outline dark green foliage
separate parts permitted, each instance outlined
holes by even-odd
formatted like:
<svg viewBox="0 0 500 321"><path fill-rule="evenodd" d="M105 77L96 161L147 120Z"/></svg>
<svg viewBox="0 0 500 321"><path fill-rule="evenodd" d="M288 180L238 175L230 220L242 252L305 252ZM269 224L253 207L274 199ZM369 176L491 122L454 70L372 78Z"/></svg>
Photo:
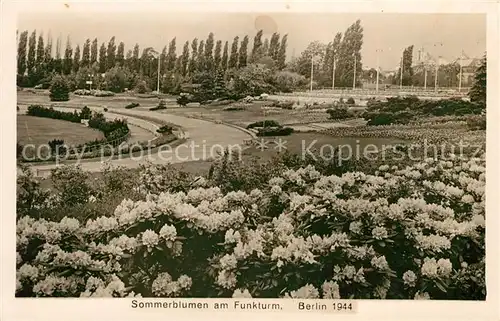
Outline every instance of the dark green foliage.
<svg viewBox="0 0 500 321"><path fill-rule="evenodd" d="M90 119L92 115L92 111L86 106L84 107L83 107L80 113L80 118L83 119Z"/></svg>
<svg viewBox="0 0 500 321"><path fill-rule="evenodd" d="M50 90L50 100L53 101L68 101L69 99L69 94L70 90L67 81L62 77L58 75L56 75L52 80L52 82Z"/></svg>
<svg viewBox="0 0 500 321"><path fill-rule="evenodd" d="M351 113L350 113L348 109L344 107L341 107L337 108L332 108L327 110L328 115L329 113L330 119L337 120L352 118L354 115Z"/></svg>
<svg viewBox="0 0 500 321"><path fill-rule="evenodd" d="M81 117L79 113L75 110L74 112L64 112L56 110L55 111L53 107L47 108L40 105L29 105L28 109L26 114L32 116L48 118L63 120L77 123L81 123Z"/></svg>
<svg viewBox="0 0 500 321"><path fill-rule="evenodd" d="M486 101L487 79L487 60L485 55L482 60L480 65L476 71L474 79L474 83L469 93L469 95L471 102L475 102L481 105L486 105Z"/></svg>
<svg viewBox="0 0 500 321"><path fill-rule="evenodd" d="M265 126L267 127L259 128L258 131L257 136L287 136L293 133L294 129L290 127L269 127Z"/></svg>
<svg viewBox="0 0 500 321"><path fill-rule="evenodd" d="M168 134L172 133L173 129L173 127L169 125L164 125L158 129L157 130L158 133L167 134Z"/></svg>
<svg viewBox="0 0 500 321"><path fill-rule="evenodd" d="M131 103L125 106L126 109L130 109L140 106L140 104L138 103Z"/></svg>
<svg viewBox="0 0 500 321"><path fill-rule="evenodd" d="M249 124L246 128L249 129L257 127L263 127L267 126L272 127L279 127L281 126L277 121L273 120L263 120L265 121L260 121Z"/></svg>
<svg viewBox="0 0 500 321"><path fill-rule="evenodd" d="M151 90L149 87L148 87L146 82L144 81L140 81L135 88L135 91L140 94L144 94L152 91Z"/></svg>
<svg viewBox="0 0 500 321"><path fill-rule="evenodd" d="M64 140L60 139L54 139L50 141L49 140L48 144L51 150L51 153L54 154L58 155L64 153L66 150L64 143Z"/></svg>
<svg viewBox="0 0 500 321"><path fill-rule="evenodd" d="M349 97L346 102L346 104L350 105L354 105L355 103L355 102L354 98L350 97Z"/></svg>
<svg viewBox="0 0 500 321"><path fill-rule="evenodd" d="M166 102L164 100L160 100L159 104L155 107L150 108L149 110L154 111L158 110L162 110L166 109Z"/></svg>
<svg viewBox="0 0 500 321"><path fill-rule="evenodd" d="M180 95L177 99L177 104L181 106L186 106L190 101L187 95Z"/></svg>
<svg viewBox="0 0 500 321"><path fill-rule="evenodd" d="M102 113L94 113L88 123L89 127L97 129L101 131L105 136L109 140L113 140L121 137L127 134L129 130L126 120L122 119L116 119L112 121L107 121Z"/></svg>
<svg viewBox="0 0 500 321"><path fill-rule="evenodd" d="M421 100L413 96L406 97L396 97L388 98L387 102L371 101L367 109L361 116L368 121L368 125L378 125L401 124L405 124L415 119L430 116L445 116L449 115L460 116L472 114L473 115L478 115L484 112L484 105L465 101L459 98L444 99L435 101L431 100Z"/></svg>

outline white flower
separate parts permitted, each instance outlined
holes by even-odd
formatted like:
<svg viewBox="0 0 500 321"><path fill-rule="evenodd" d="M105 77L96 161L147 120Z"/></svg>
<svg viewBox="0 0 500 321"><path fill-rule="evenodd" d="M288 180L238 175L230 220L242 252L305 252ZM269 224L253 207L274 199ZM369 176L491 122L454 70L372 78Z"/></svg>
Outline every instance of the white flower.
<svg viewBox="0 0 500 321"><path fill-rule="evenodd" d="M387 261L386 260L385 256L379 256L381 257L376 257L372 258L371 262L372 266L379 270L385 270L389 269L389 266Z"/></svg>
<svg viewBox="0 0 500 321"><path fill-rule="evenodd" d="M17 277L21 280L28 279L34 282L38 277L39 273L39 269L36 267L29 264L24 264L18 269L17 273Z"/></svg>
<svg viewBox="0 0 500 321"><path fill-rule="evenodd" d="M216 283L217 284L222 287L228 289L234 288L236 285L237 281L236 276L233 272L221 271L220 271L217 278Z"/></svg>
<svg viewBox="0 0 500 321"><path fill-rule="evenodd" d="M389 170L390 166L389 168L389 165L382 165L379 167L379 171L383 171L381 172Z"/></svg>
<svg viewBox="0 0 500 321"><path fill-rule="evenodd" d="M375 227L372 231L372 235L374 238L375 239L379 240L384 239L388 237L388 233L386 229L383 227Z"/></svg>
<svg viewBox="0 0 500 321"><path fill-rule="evenodd" d="M415 300L428 300L430 299L430 295L426 292L417 292L414 297Z"/></svg>
<svg viewBox="0 0 500 321"><path fill-rule="evenodd" d="M176 228L175 227L171 225L165 224L161 229L159 233L159 237L167 241L175 241L177 234Z"/></svg>
<svg viewBox="0 0 500 321"><path fill-rule="evenodd" d="M462 196L461 201L467 204L471 204L475 202L474 198L473 196L469 194L466 194Z"/></svg>
<svg viewBox="0 0 500 321"><path fill-rule="evenodd" d="M300 299L315 299L319 298L319 291L313 285L309 284L308 284L304 286L295 291L291 291L290 294L285 294L286 299L287 298Z"/></svg>
<svg viewBox="0 0 500 321"><path fill-rule="evenodd" d="M230 229L226 231L225 236L225 243L230 244L236 243L240 241L241 240L241 236L239 232L232 229Z"/></svg>
<svg viewBox="0 0 500 321"><path fill-rule="evenodd" d="M465 269L468 267L468 263L464 261L464 262L461 263L461 267Z"/></svg>
<svg viewBox="0 0 500 321"><path fill-rule="evenodd" d="M442 259L442 258L438 260L437 263L439 274L443 276L447 276L451 273L453 269L451 261L448 259Z"/></svg>
<svg viewBox="0 0 500 321"><path fill-rule="evenodd" d="M422 275L427 276L431 278L436 278L438 275L438 267L437 263L435 259L425 258L424 261L423 266L422 264L421 271Z"/></svg>
<svg viewBox="0 0 500 321"><path fill-rule="evenodd" d="M185 289L189 289L192 285L192 279L186 275L181 275L177 281L179 284L181 288Z"/></svg>
<svg viewBox="0 0 500 321"><path fill-rule="evenodd" d="M153 231L148 229L143 233L141 238L142 242L142 244L148 246L148 247L152 247L157 245L159 241L159 236Z"/></svg>
<svg viewBox="0 0 500 321"><path fill-rule="evenodd" d="M237 264L237 260L235 256L227 254L221 258L219 262L222 270L231 270L236 268Z"/></svg>
<svg viewBox="0 0 500 321"><path fill-rule="evenodd" d="M362 232L362 222L356 221L350 222L349 229L352 233L359 234Z"/></svg>
<svg viewBox="0 0 500 321"><path fill-rule="evenodd" d="M248 290L246 289L236 289L233 293L232 298L252 298L252 297Z"/></svg>
<svg viewBox="0 0 500 321"><path fill-rule="evenodd" d="M410 286L410 287L414 287L416 285L417 277L415 273L413 271L409 270L404 273L402 279L403 277L404 284Z"/></svg>
<svg viewBox="0 0 500 321"><path fill-rule="evenodd" d="M325 281L322 286L323 299L340 299L339 287L337 283L332 281L329 282Z"/></svg>
<svg viewBox="0 0 500 321"><path fill-rule="evenodd" d="M275 196L279 195L283 192L282 191L281 187L277 185L273 185L271 188L270 193Z"/></svg>

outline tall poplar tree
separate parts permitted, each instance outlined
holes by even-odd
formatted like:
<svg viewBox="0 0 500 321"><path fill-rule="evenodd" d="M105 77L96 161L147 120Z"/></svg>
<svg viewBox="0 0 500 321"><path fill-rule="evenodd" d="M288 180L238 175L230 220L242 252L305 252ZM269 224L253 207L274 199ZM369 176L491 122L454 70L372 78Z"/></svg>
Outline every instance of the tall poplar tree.
<svg viewBox="0 0 500 321"><path fill-rule="evenodd" d="M19 39L18 47L17 62L17 73L20 75L24 75L26 71L27 67L27 49L28 35L28 31L24 31L20 34Z"/></svg>
<svg viewBox="0 0 500 321"><path fill-rule="evenodd" d="M81 67L88 67L90 64L90 39L86 39L86 40L83 46L81 61Z"/></svg>
<svg viewBox="0 0 500 321"><path fill-rule="evenodd" d="M27 67L28 75L32 75L34 72L35 67L36 63L36 30L31 33L31 34L29 38L28 45Z"/></svg>
<svg viewBox="0 0 500 321"><path fill-rule="evenodd" d="M286 64L286 59L287 41L288 35L286 34L282 37L281 41L277 55L277 68L281 70L285 68Z"/></svg>
<svg viewBox="0 0 500 321"><path fill-rule="evenodd" d="M214 69L214 59L213 55L214 43L214 33L210 32L205 43L205 52L204 50L205 57L204 62L206 71L213 71Z"/></svg>
<svg viewBox="0 0 500 321"><path fill-rule="evenodd" d="M106 71L107 58L106 55L107 49L105 43L103 42L100 47L99 52L99 72L101 73L105 73Z"/></svg>
<svg viewBox="0 0 500 321"><path fill-rule="evenodd" d="M120 66L124 66L125 54L124 42L120 42L117 49L116 58L116 64Z"/></svg>
<svg viewBox="0 0 500 321"><path fill-rule="evenodd" d="M186 41L183 47L182 58L182 68L181 72L182 76L186 76L188 70L189 58L189 41Z"/></svg>
<svg viewBox="0 0 500 321"><path fill-rule="evenodd" d="M263 55L263 44L262 40L263 30L259 30L255 36L254 39L252 51L251 56L251 62L254 62L260 59Z"/></svg>
<svg viewBox="0 0 500 321"><path fill-rule="evenodd" d="M73 58L72 60L73 55L73 51L70 38L68 35L67 39L66 46L63 63L63 73L67 75L71 73L72 68L73 64Z"/></svg>
<svg viewBox="0 0 500 321"><path fill-rule="evenodd" d="M93 65L98 62L98 42L97 38L95 38L92 43L91 47L90 56L90 64Z"/></svg>
<svg viewBox="0 0 500 321"><path fill-rule="evenodd" d="M106 71L114 67L116 62L116 51L115 36L112 36L108 43L106 55L106 59L107 59L105 71Z"/></svg>
<svg viewBox="0 0 500 321"><path fill-rule="evenodd" d="M220 67L223 72L224 72L227 70L228 64L228 41L225 41L224 48L223 47L223 52L221 60L221 65Z"/></svg>
<svg viewBox="0 0 500 321"><path fill-rule="evenodd" d="M238 65L238 51L239 37L237 36L235 37L234 38L231 47L231 51L228 62L228 69L236 69Z"/></svg>
<svg viewBox="0 0 500 321"><path fill-rule="evenodd" d="M77 45L74 52L73 59L73 64L72 68L74 73L78 72L78 71L80 67L80 47L81 46Z"/></svg>
<svg viewBox="0 0 500 321"><path fill-rule="evenodd" d="M167 69L168 71L172 71L174 70L177 58L176 51L176 38L174 37L169 44L168 52L167 57Z"/></svg>
<svg viewBox="0 0 500 321"><path fill-rule="evenodd" d="M222 56L221 58L222 45L222 41L220 40L219 39L216 43L215 49L214 52L214 69L217 70L221 68L221 64Z"/></svg>
<svg viewBox="0 0 500 321"><path fill-rule="evenodd" d="M188 71L190 75L193 75L198 68L197 63L198 40L197 38L196 38L194 38L191 43L191 57L188 68Z"/></svg>
<svg viewBox="0 0 500 321"><path fill-rule="evenodd" d="M242 68L246 66L247 65L248 49L249 38L248 35L246 35L241 43L241 45L239 49L238 62L238 68Z"/></svg>

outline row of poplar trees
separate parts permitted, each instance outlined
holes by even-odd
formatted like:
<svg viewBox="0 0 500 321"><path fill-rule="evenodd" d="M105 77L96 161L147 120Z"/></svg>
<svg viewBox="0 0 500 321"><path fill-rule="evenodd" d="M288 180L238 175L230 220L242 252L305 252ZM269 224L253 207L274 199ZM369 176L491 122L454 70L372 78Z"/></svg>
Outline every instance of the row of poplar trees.
<svg viewBox="0 0 500 321"><path fill-rule="evenodd" d="M158 55L160 60L160 75L179 76L186 78L193 77L196 73L205 72L224 72L239 69L263 59L272 60L274 67L278 70L284 70L287 46L287 35L281 36L276 32L269 38L264 39L262 30L258 31L253 39L252 47L249 51L249 36L240 37L236 36L232 41L215 40L215 35L211 32L205 40L194 39L184 42L181 55L177 55L177 39L173 38L163 49L160 54L150 47L141 49L138 43L126 52L124 42L117 42L114 36L107 42L103 42L99 45L98 39L87 39L82 46L78 44L74 47L68 35L64 52L62 52L61 37L57 39L54 55L52 37L49 32L46 40L41 32L37 37L37 31L33 30L30 35L28 31L21 32L18 36L17 71L18 75L18 86L34 86L45 80L54 74L70 75L76 73L82 68L88 68L98 73L105 73L116 67L125 68L142 78L157 76Z"/></svg>

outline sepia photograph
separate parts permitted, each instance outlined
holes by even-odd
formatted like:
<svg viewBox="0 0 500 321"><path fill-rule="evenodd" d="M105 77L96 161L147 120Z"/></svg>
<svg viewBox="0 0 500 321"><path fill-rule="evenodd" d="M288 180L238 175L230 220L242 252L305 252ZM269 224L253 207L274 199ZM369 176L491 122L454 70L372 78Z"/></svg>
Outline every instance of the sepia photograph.
<svg viewBox="0 0 500 321"><path fill-rule="evenodd" d="M147 307L153 298L176 298L485 301L489 291L486 285L486 174L487 34L486 13L282 12L116 11L72 11L69 3L66 11L19 12L16 29L16 132L16 298L132 298L132 308ZM254 310L256 305L237 300L235 310ZM279 304L261 302L258 309L280 309ZM171 305L188 306L188 301L169 301Z"/></svg>

